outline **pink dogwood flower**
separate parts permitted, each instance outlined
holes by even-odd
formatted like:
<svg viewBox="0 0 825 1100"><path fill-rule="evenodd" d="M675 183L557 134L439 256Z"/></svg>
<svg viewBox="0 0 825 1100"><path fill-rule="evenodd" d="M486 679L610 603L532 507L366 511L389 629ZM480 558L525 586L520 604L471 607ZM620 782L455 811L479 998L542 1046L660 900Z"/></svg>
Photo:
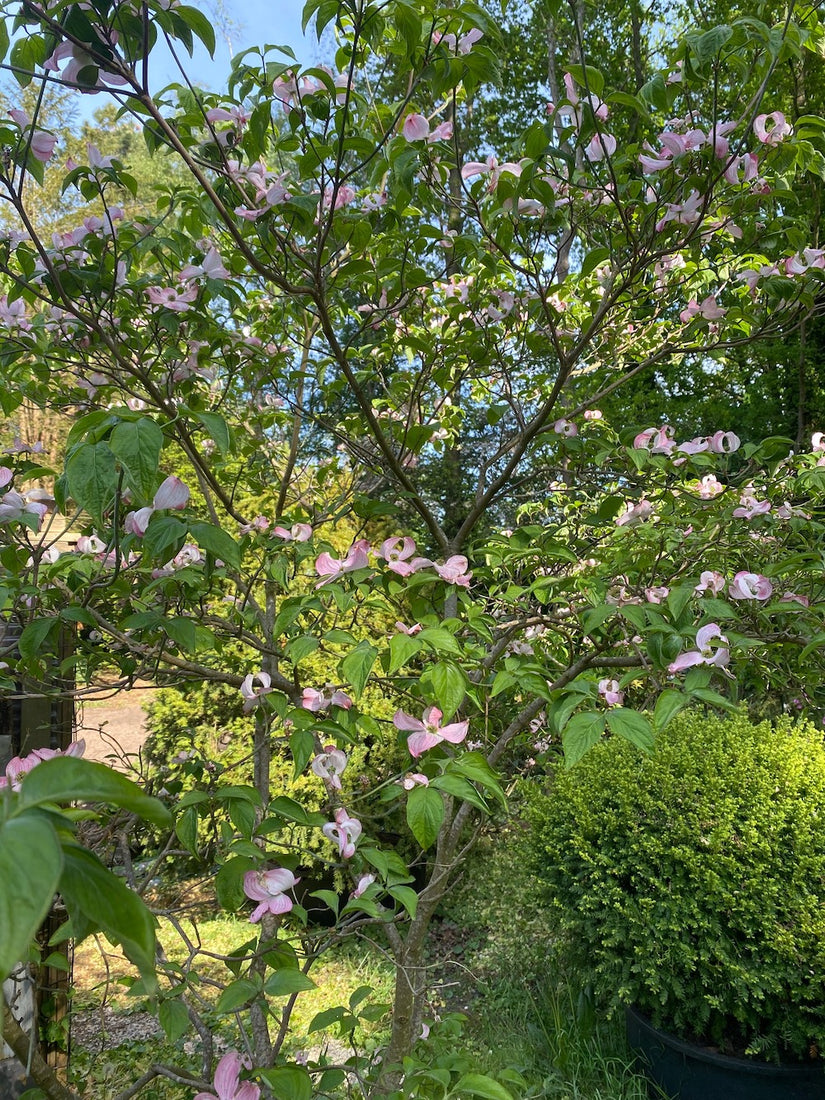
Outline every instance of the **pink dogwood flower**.
<svg viewBox="0 0 825 1100"><path fill-rule="evenodd" d="M669 672L674 673L698 665L708 665L725 668L729 662L729 649L718 646L712 646L711 642L716 639L721 643L727 644L727 639L722 633L718 623L709 623L697 631L696 640L698 649L680 654L668 667Z"/></svg>
<svg viewBox="0 0 825 1100"><path fill-rule="evenodd" d="M393 722L397 729L410 733L407 741L409 753L415 758L444 741L457 745L466 738L469 725L469 720L441 726L442 712L437 706L431 706L424 711L421 719L417 719L399 709L393 717Z"/></svg>
<svg viewBox="0 0 825 1100"><path fill-rule="evenodd" d="M718 431L709 437L709 448L711 452L722 454L732 453L739 449L740 443L739 437L732 432Z"/></svg>
<svg viewBox="0 0 825 1100"><path fill-rule="evenodd" d="M650 586L645 589L645 596L648 602L654 604L661 604L669 595L669 588L665 586Z"/></svg>
<svg viewBox="0 0 825 1100"><path fill-rule="evenodd" d="M183 312L188 311L192 303L196 300L198 293L198 287L193 285L186 289L171 287L149 287L146 292L151 304L158 308L162 307L175 312Z"/></svg>
<svg viewBox="0 0 825 1100"><path fill-rule="evenodd" d="M398 632L411 636L418 634L423 628L422 623L416 623L409 627L405 624L399 621L394 624Z"/></svg>
<svg viewBox="0 0 825 1100"><path fill-rule="evenodd" d="M676 442L674 436L674 429L669 425L663 425L658 428L649 428L640 433L634 438L633 445L634 449L646 449L655 454L665 454L670 455L676 447Z"/></svg>
<svg viewBox="0 0 825 1100"><path fill-rule="evenodd" d="M767 577L746 571L740 571L735 576L733 581L729 587L728 592L731 598L736 599L767 600L773 592L773 585Z"/></svg>
<svg viewBox="0 0 825 1100"><path fill-rule="evenodd" d="M15 490L8 490L0 499L0 524L22 519L24 515L37 516L37 530L39 530L42 520L49 508L45 503L29 500Z"/></svg>
<svg viewBox="0 0 825 1100"><path fill-rule="evenodd" d="M250 922L257 923L265 913L280 915L290 912L294 904L285 892L293 888L300 880L295 877L292 872L284 868L275 868L265 871L249 871L244 874L244 892L250 899L260 903L249 916Z"/></svg>
<svg viewBox="0 0 825 1100"><path fill-rule="evenodd" d="M422 773L413 773L411 772L406 774L401 782L403 789L409 791L419 785L424 786L429 786L429 780L427 776Z"/></svg>
<svg viewBox="0 0 825 1100"><path fill-rule="evenodd" d="M620 706L623 702L624 698L624 694L619 688L619 681L611 679L603 679L598 682L597 691L604 698L605 702L608 706Z"/></svg>
<svg viewBox="0 0 825 1100"><path fill-rule="evenodd" d="M754 132L758 140L764 145L776 145L780 143L792 132L792 127L787 123L784 113L778 111L767 114L760 114L754 121Z"/></svg>
<svg viewBox="0 0 825 1100"><path fill-rule="evenodd" d="M5 767L5 776L0 776L0 790L8 786L15 791L19 790L24 776L39 764L47 760L62 756L71 756L80 759L84 754L86 745L84 739L78 739L65 750L54 750L46 748L36 749L24 757L14 756ZM3 662L1 667L9 667Z"/></svg>
<svg viewBox="0 0 825 1100"><path fill-rule="evenodd" d="M473 574L468 571L468 559L462 555L454 555L447 559L443 565L435 565L436 572L442 580L464 587L468 587Z"/></svg>
<svg viewBox="0 0 825 1100"><path fill-rule="evenodd" d="M240 1082L240 1071L245 1068L251 1068L249 1062L241 1057L237 1052L231 1051L222 1057L216 1068L214 1080L214 1092L199 1092L193 1100L260 1100L261 1091L258 1085L250 1081Z"/></svg>
<svg viewBox="0 0 825 1100"><path fill-rule="evenodd" d="M376 879L374 874L364 874L359 878L355 888L351 895L351 899L358 899L363 895L370 885L372 885Z"/></svg>
<svg viewBox="0 0 825 1100"><path fill-rule="evenodd" d="M34 157L44 163L48 162L53 155L57 142L57 137L42 131L36 131L32 134L30 142L31 151Z"/></svg>
<svg viewBox="0 0 825 1100"><path fill-rule="evenodd" d="M313 759L311 766L312 772L324 780L331 789L342 790L340 776L346 768L348 758L346 753L339 749L334 744L324 745L324 751Z"/></svg>
<svg viewBox="0 0 825 1100"><path fill-rule="evenodd" d="M271 676L267 673L262 671L257 673L247 675L243 681L240 690L244 702L243 707L244 713L249 713L260 702L262 697L271 691Z"/></svg>
<svg viewBox="0 0 825 1100"><path fill-rule="evenodd" d="M405 118L402 129L403 137L409 142L415 142L425 140L428 136L430 132L430 126L428 120L422 114L412 113Z"/></svg>
<svg viewBox="0 0 825 1100"><path fill-rule="evenodd" d="M155 511L168 509L177 510L183 510L188 504L190 497L190 492L187 486L177 477L170 475L161 483L154 497L152 506L129 512L124 519L124 527L127 533L142 538L145 534L152 515Z"/></svg>
<svg viewBox="0 0 825 1100"><path fill-rule="evenodd" d="M553 427L554 433L568 437L574 437L578 435L578 429L575 423L564 418L560 418L554 423Z"/></svg>
<svg viewBox="0 0 825 1100"><path fill-rule="evenodd" d="M280 526L273 527L273 535L285 541L306 542L312 537L312 525L305 523L296 523L288 530Z"/></svg>
<svg viewBox="0 0 825 1100"><path fill-rule="evenodd" d="M334 820L322 826L322 831L327 838L337 844L340 857L344 859L350 859L355 853L356 845L362 831L362 825L357 819L350 817L346 809L341 807L335 811Z"/></svg>
<svg viewBox="0 0 825 1100"><path fill-rule="evenodd" d="M626 502L625 509L615 520L616 526L633 526L641 522L647 521L653 515L653 507L652 503L643 499L637 503Z"/></svg>
<svg viewBox="0 0 825 1100"><path fill-rule="evenodd" d="M182 510L186 508L190 498L190 490L178 477L170 475L160 485L153 499L153 506L155 510L163 510L167 509Z"/></svg>
<svg viewBox="0 0 825 1100"><path fill-rule="evenodd" d="M699 583L694 587L694 592L700 595L706 592L710 592L714 596L718 595L723 589L725 585L725 578L721 573L709 570L701 572Z"/></svg>
<svg viewBox="0 0 825 1100"><path fill-rule="evenodd" d="M758 516L770 513L771 509L771 504L769 500L758 501L751 493L745 492L740 496L740 503L738 507L734 509L732 513L733 517L740 518L752 519Z"/></svg>
<svg viewBox="0 0 825 1100"><path fill-rule="evenodd" d="M315 587L317 588L337 580L345 574L369 566L368 554L371 546L367 540L362 539L354 543L343 560L334 558L327 552L321 553L316 560L316 571L322 579Z"/></svg>
<svg viewBox="0 0 825 1100"><path fill-rule="evenodd" d="M724 317L726 310L718 304L714 296L709 295L699 304L695 299L691 299L687 307L680 312L680 320L684 323L689 323L694 317L698 316L707 321L714 321Z"/></svg>
<svg viewBox="0 0 825 1100"><path fill-rule="evenodd" d="M408 560L415 553L416 547L415 541L409 537L402 538L391 538L384 541L377 556L387 561L387 568L402 577L407 577L415 571L412 562Z"/></svg>

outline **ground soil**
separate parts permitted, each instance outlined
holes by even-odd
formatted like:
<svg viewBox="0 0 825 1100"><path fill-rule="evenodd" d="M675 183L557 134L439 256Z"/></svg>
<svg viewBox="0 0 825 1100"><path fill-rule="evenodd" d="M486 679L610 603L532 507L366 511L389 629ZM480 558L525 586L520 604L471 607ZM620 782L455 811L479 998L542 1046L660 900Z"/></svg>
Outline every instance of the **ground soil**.
<svg viewBox="0 0 825 1100"><path fill-rule="evenodd" d="M78 706L77 723L77 737L85 739L86 745L84 756L88 759L100 761L125 771L139 770L142 748L147 736L145 707L152 697L153 689L148 685L138 683L133 689L119 692L107 698L84 702Z"/></svg>

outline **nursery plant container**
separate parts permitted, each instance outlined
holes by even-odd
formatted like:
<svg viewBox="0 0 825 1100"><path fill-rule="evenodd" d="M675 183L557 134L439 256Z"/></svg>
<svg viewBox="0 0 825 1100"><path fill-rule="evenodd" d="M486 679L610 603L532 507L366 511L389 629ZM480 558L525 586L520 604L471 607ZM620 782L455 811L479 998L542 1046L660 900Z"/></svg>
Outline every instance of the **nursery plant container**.
<svg viewBox="0 0 825 1100"><path fill-rule="evenodd" d="M775 1064L748 1059L727 1056L676 1038L656 1028L634 1008L628 1006L626 1014L628 1044L649 1080L648 1090L651 1100L722 1100L825 1100L825 1062L806 1064Z"/></svg>

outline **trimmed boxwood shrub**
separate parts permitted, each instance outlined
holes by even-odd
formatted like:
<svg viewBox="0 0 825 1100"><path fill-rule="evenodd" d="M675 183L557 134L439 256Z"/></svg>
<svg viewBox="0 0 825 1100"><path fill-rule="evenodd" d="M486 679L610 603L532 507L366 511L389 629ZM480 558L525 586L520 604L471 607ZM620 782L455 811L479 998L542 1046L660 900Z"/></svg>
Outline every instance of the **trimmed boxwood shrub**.
<svg viewBox="0 0 825 1100"><path fill-rule="evenodd" d="M644 755L620 739L599 744L571 771L558 766L547 793L533 797L536 873L546 886L550 928L561 933L575 965L613 1007L632 1002L658 1026L685 1038L711 1043L725 1052L800 1061L825 1054L825 748L821 734L808 724L784 720L753 725L744 715L719 720L694 712L680 717L659 737L654 754Z"/></svg>

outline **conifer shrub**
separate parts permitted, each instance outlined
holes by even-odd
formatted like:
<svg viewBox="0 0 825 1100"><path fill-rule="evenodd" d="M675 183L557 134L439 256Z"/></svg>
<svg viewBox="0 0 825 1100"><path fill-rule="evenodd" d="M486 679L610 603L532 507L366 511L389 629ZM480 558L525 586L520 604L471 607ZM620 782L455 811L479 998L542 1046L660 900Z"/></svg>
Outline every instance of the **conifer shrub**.
<svg viewBox="0 0 825 1100"><path fill-rule="evenodd" d="M533 856L550 911L547 928L561 935L575 965L612 1008L633 1003L657 1026L683 1037L713 1044L723 1051L791 1061L825 1055L825 749L822 736L811 724L784 719L754 725L743 715L719 719L693 712L679 717L658 739L654 753L646 756L619 738L599 744L569 771L558 765L547 792L533 796L531 812L535 829Z"/></svg>

